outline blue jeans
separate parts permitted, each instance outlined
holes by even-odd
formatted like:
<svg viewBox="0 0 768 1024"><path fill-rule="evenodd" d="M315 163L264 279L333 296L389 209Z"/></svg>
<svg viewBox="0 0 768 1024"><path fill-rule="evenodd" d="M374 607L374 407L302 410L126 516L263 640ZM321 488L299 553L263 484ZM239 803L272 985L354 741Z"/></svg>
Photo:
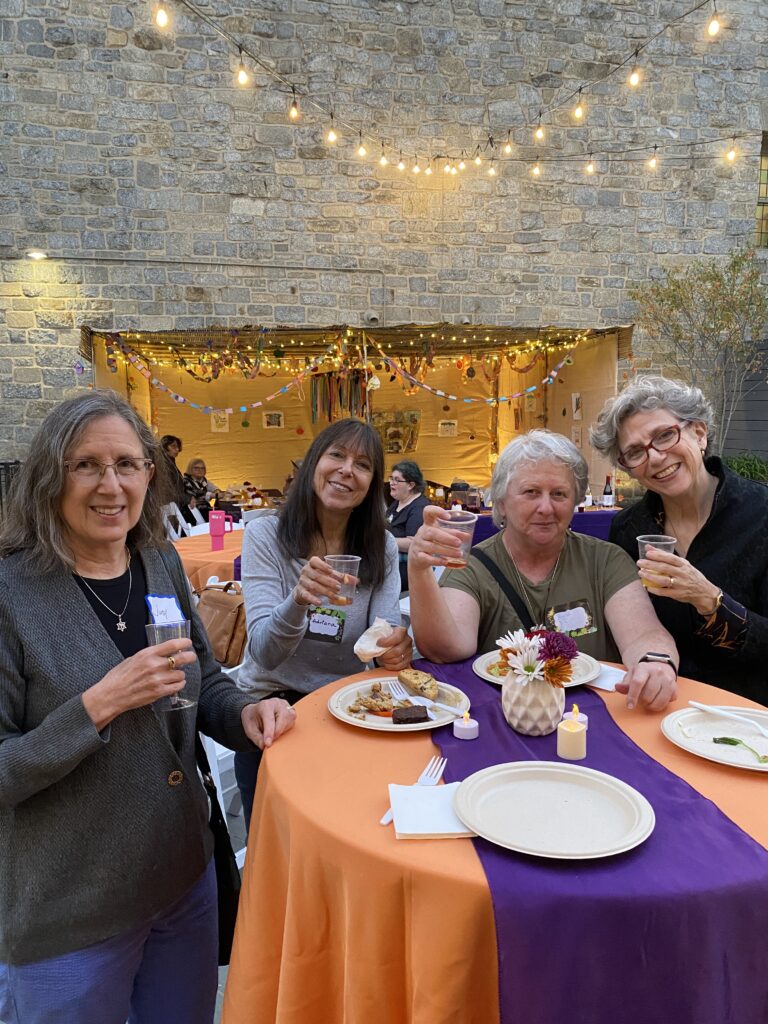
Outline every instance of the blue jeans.
<svg viewBox="0 0 768 1024"><path fill-rule="evenodd" d="M217 990L218 913L214 864L212 859L199 881L173 905L132 930L77 951L23 965L0 964L0 1020L5 1024L126 1024L212 1024Z"/></svg>

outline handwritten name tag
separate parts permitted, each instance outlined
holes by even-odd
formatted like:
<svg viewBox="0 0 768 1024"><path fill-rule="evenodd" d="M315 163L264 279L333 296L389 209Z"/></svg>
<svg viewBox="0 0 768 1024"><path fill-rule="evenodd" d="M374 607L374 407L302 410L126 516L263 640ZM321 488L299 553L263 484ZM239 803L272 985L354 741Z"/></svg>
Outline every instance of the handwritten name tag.
<svg viewBox="0 0 768 1024"><path fill-rule="evenodd" d="M149 594L144 596L149 608L151 622L158 624L179 622L184 620L184 616L175 595L163 595Z"/></svg>
<svg viewBox="0 0 768 1024"><path fill-rule="evenodd" d="M305 638L323 642L338 643L342 640L346 618L346 614L338 609L325 607L315 607L308 616L308 623Z"/></svg>

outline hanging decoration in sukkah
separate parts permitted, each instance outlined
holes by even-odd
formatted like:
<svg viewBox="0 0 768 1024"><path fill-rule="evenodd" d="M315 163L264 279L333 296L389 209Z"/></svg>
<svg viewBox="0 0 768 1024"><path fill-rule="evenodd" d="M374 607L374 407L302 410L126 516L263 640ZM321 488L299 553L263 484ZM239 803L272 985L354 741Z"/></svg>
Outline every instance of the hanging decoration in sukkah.
<svg viewBox="0 0 768 1024"><path fill-rule="evenodd" d="M572 364L573 360L570 352L547 373L540 383L529 386L522 390L505 396L492 396L487 398L467 397L461 397L433 387L418 379L393 359L385 354L381 347L377 346L381 358L390 370L392 375L391 379L396 376L402 379L407 394L410 389L422 389L440 398L467 404L474 403L490 405L495 405L514 400L537 391L540 387L552 384L563 365ZM527 372L536 362L535 358L529 366L523 369L517 369L517 372Z"/></svg>
<svg viewBox="0 0 768 1024"><path fill-rule="evenodd" d="M150 386L166 394L179 405L184 405L208 415L212 413L226 413L232 416L236 411L244 413L268 403L283 395L293 388L300 386L304 378L326 359L326 354L319 355L309 363L309 365L290 381L260 401L237 406L221 408L194 402L171 389L160 380L152 375L148 367L137 353L122 341L119 334L112 333L107 336L107 352L113 351L117 348L142 376L149 382Z"/></svg>
<svg viewBox="0 0 768 1024"><path fill-rule="evenodd" d="M421 414L420 410L379 411L371 414L370 422L381 438L383 449L386 454L401 454L415 451L419 437Z"/></svg>
<svg viewBox="0 0 768 1024"><path fill-rule="evenodd" d="M310 384L311 420L314 425L322 417L332 422L345 416L365 418L366 372L363 368L312 374Z"/></svg>

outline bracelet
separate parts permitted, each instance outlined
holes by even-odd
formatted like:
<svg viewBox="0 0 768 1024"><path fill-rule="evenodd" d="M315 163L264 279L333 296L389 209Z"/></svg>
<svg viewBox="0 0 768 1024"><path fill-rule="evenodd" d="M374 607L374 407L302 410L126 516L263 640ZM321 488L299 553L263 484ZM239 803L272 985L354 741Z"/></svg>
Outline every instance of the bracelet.
<svg viewBox="0 0 768 1024"><path fill-rule="evenodd" d="M720 588L718 593L716 597L714 606L708 613L704 613L704 617L708 618L717 613L723 603L724 595L722 588Z"/></svg>

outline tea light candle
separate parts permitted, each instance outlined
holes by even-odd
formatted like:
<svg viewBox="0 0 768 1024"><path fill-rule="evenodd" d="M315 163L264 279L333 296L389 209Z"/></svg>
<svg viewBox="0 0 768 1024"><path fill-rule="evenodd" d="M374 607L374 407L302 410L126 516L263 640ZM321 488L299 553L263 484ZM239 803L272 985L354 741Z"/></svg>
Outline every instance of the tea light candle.
<svg viewBox="0 0 768 1024"><path fill-rule="evenodd" d="M477 738L479 734L479 723L475 720L470 718L469 711L465 711L462 719L455 720L453 724L453 733L455 737L464 740L472 740Z"/></svg>
<svg viewBox="0 0 768 1024"><path fill-rule="evenodd" d="M574 703L570 712L566 712L563 716L563 720L570 720L582 723L588 730L588 716L580 711L578 705Z"/></svg>
<svg viewBox="0 0 768 1024"><path fill-rule="evenodd" d="M580 760L586 758L586 727L583 723L570 719L563 719L559 724L557 730L557 755L563 759L572 760Z"/></svg>

